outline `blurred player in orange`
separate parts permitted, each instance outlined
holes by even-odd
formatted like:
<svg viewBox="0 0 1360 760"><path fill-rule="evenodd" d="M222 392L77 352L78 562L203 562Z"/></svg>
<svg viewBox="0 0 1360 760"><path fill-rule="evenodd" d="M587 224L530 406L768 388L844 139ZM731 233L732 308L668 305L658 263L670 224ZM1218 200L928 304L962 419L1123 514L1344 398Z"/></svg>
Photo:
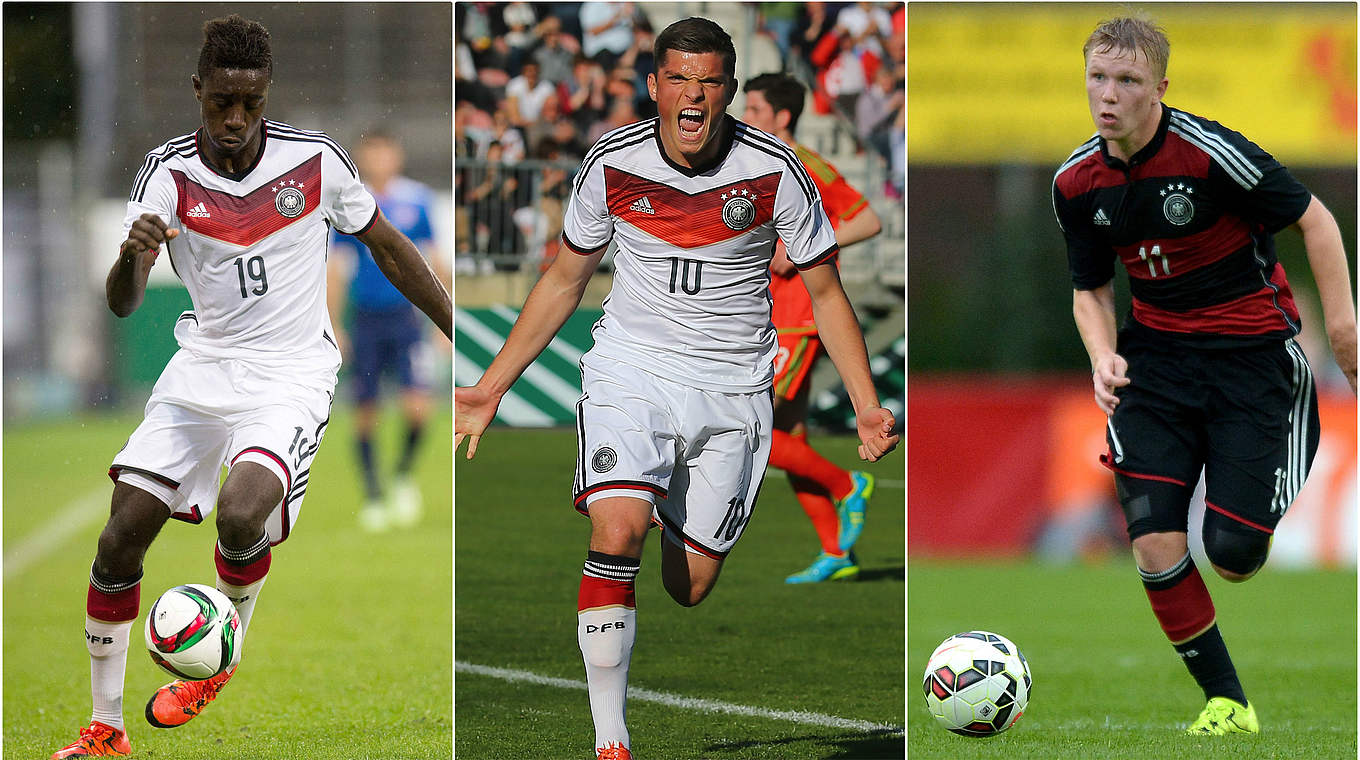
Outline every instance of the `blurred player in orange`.
<svg viewBox="0 0 1360 760"><path fill-rule="evenodd" d="M867 503L873 492L874 478L866 472L848 471L828 461L805 442L811 368L822 352L810 296L780 243L771 264L772 321L778 332L779 349L775 369L774 429L770 464L785 471L798 499L818 534L822 551L809 567L785 579L790 584L852 579L860 572L852 547L862 531ZM874 236L881 230L880 220L861 193L849 185L833 166L792 137L805 100L805 87L790 75L770 73L752 78L745 86L746 100L743 121L774 136L791 147L819 190L823 206L840 249Z"/></svg>

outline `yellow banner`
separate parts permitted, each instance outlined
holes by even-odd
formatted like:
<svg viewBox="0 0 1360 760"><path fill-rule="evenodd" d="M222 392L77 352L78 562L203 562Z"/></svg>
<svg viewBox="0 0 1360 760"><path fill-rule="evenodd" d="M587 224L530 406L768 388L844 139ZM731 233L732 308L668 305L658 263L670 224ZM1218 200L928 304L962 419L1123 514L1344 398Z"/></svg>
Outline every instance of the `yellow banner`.
<svg viewBox="0 0 1360 760"><path fill-rule="evenodd" d="M924 163L1059 163L1095 130L1087 108L1081 47L1099 21L1124 12L1121 5L1074 3L912 3L907 13L907 160ZM1350 165L1356 162L1357 20L1355 3L1149 3L1135 6L1162 26L1171 42L1166 103L1238 130L1287 165Z"/></svg>

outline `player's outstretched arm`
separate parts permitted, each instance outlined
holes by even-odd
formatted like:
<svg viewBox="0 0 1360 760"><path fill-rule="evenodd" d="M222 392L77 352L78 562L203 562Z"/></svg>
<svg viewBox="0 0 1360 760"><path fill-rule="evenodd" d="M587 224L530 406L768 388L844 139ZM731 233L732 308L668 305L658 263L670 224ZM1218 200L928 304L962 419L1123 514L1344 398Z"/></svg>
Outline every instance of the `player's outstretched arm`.
<svg viewBox="0 0 1360 760"><path fill-rule="evenodd" d="M892 433L896 421L890 411L881 408L869 367L866 348L855 314L841 285L839 274L833 261L801 271L801 275L811 297L818 332L842 379L856 413L857 429L862 444L858 447L859 456L866 461L876 461L897 446L900 436Z"/></svg>
<svg viewBox="0 0 1360 760"><path fill-rule="evenodd" d="M392 284L413 304L429 317L446 336L452 338L452 304L449 292L413 243L399 231L379 212L374 224L359 238L372 252L375 263Z"/></svg>
<svg viewBox="0 0 1360 760"><path fill-rule="evenodd" d="M1112 415L1119 402L1115 389L1129 384L1127 361L1116 352L1117 334L1113 281L1093 290L1074 289L1073 302L1073 315L1078 331L1087 350L1092 370L1092 380L1096 404L1108 415Z"/></svg>
<svg viewBox="0 0 1360 760"><path fill-rule="evenodd" d="M119 257L112 267L106 280L106 301L112 312L121 319L133 313L142 303L150 270L158 255L160 245L178 236L178 230L168 228L165 222L157 214L145 213L133 223L126 239L120 246Z"/></svg>
<svg viewBox="0 0 1360 760"><path fill-rule="evenodd" d="M1335 359L1347 378L1353 391L1357 389L1357 338L1355 305L1350 287L1349 266L1339 228L1334 217L1315 196L1303 215L1293 226L1301 233L1320 299L1326 331Z"/></svg>
<svg viewBox="0 0 1360 760"><path fill-rule="evenodd" d="M588 257L565 250L555 258L552 264L531 291L505 343L475 386L455 389L455 450L465 436L470 438L467 456L472 459L482 433L492 420L501 398L525 370L547 346L579 304L590 279L604 254L604 248Z"/></svg>

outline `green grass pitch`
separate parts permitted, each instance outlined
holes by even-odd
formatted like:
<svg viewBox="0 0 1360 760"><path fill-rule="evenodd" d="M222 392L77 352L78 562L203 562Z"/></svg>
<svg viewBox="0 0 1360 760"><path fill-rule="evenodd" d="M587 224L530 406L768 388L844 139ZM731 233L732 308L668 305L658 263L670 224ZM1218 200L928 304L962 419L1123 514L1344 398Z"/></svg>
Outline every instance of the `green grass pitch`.
<svg viewBox="0 0 1360 760"><path fill-rule="evenodd" d="M914 560L908 563L908 756L913 760L964 760L981 757L1010 760L1123 760L1127 758L1305 758L1351 760L1357 757L1356 576L1353 571L1287 571L1268 567L1242 586L1229 584L1208 573L1220 626L1249 699L1254 702L1263 731L1256 736L1188 737L1179 733L1203 708L1203 695L1158 628L1129 556L1089 565L1063 566L1000 562L946 562ZM928 714L920 685L929 653L948 635L967 629L992 630L1013 639L1029 661L1034 681L1029 708L1014 728L1000 736L978 739L949 734Z"/></svg>
<svg viewBox="0 0 1360 760"><path fill-rule="evenodd" d="M188 725L170 730L150 728L142 714L149 694L170 679L145 655L141 627L151 603L163 589L185 582L213 583L214 526L169 521L146 558L141 607L128 657L124 712L136 758L190 760L444 759L452 754L452 596L451 423L447 406L434 414L417 470L425 501L425 521L417 528L373 536L360 531L355 518L362 496L347 408L339 402L316 460L302 513L294 533L278 547L247 638L241 669L217 700ZM71 741L90 718L89 659L81 637L89 567L109 503L108 463L141 418L136 414L7 427L4 434L3 758L43 758ZM378 455L387 464L395 459L399 421L386 419ZM72 528L44 548L33 539L51 532L53 525Z"/></svg>
<svg viewBox="0 0 1360 760"><path fill-rule="evenodd" d="M861 722L859 727L802 723L756 715L707 712L667 702L629 701L628 718L634 751L642 758L901 758L904 753L904 564L902 461L899 453L872 469L885 483L875 495L858 551L864 576L858 582L805 586L784 585L783 577L806 566L819 551L814 533L782 475L768 475L751 523L727 561L713 594L695 609L680 608L662 589L659 577L660 533L650 534L637 586L638 632L630 669L630 687L772 711L799 711ZM576 598L590 523L570 506L575 450L575 431L491 429L473 461L456 458L456 661L583 683L584 673L576 638ZM461 760L591 757L594 734L585 690L458 672L455 676L456 756ZM813 435L814 446L845 467L857 462L852 439Z"/></svg>

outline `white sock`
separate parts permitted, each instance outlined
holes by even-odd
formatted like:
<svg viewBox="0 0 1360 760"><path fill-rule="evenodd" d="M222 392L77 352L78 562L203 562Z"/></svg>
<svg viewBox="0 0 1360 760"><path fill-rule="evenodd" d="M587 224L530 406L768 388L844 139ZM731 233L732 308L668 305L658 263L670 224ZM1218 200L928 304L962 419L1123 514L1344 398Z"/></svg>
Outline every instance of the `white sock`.
<svg viewBox="0 0 1360 760"><path fill-rule="evenodd" d="M93 708L92 719L121 730L124 726L122 707L126 663L133 620L112 623L96 620L87 616L85 624L85 636L91 659L91 688Z"/></svg>
<svg viewBox="0 0 1360 760"><path fill-rule="evenodd" d="M596 733L596 748L615 743L629 747L629 737L625 722L627 678L631 653L635 639L636 609L620 606L578 611L578 641L584 660L592 715Z"/></svg>
<svg viewBox="0 0 1360 760"><path fill-rule="evenodd" d="M219 574L216 578L216 588L232 601L237 611L241 623L240 636L244 639L260 590L267 579L267 575L246 586L236 586L225 582Z"/></svg>

